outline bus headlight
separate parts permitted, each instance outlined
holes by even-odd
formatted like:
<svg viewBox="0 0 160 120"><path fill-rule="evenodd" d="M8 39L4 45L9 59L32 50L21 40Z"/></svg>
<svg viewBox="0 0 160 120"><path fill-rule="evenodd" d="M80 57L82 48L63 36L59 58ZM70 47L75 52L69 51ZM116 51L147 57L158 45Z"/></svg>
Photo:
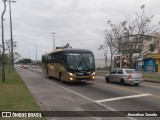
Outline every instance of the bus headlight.
<svg viewBox="0 0 160 120"><path fill-rule="evenodd" d="M73 80L72 76L71 78L70 76L70 80Z"/></svg>
<svg viewBox="0 0 160 120"><path fill-rule="evenodd" d="M95 72L93 72L92 75L95 75Z"/></svg>
<svg viewBox="0 0 160 120"><path fill-rule="evenodd" d="M71 77L73 74L74 73L72 73L68 72Z"/></svg>

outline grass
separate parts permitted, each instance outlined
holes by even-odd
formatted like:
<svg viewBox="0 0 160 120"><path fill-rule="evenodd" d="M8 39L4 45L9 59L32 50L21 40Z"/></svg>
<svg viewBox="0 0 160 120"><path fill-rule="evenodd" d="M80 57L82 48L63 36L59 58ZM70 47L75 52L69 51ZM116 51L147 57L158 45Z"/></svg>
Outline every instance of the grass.
<svg viewBox="0 0 160 120"><path fill-rule="evenodd" d="M103 76L104 76L109 72L105 71L96 70L96 75Z"/></svg>
<svg viewBox="0 0 160 120"><path fill-rule="evenodd" d="M160 76L153 76L147 75L143 75L144 78L153 79L160 80Z"/></svg>
<svg viewBox="0 0 160 120"><path fill-rule="evenodd" d="M24 83L20 77L15 70L13 74L12 72L9 74L7 73L7 69L6 71L6 82L4 83L2 83L1 74L0 72L0 111L42 111L40 107L36 102L32 95L31 94L28 90ZM46 118L23 118L23 120L46 120ZM19 119L21 118L15 118L15 120Z"/></svg>

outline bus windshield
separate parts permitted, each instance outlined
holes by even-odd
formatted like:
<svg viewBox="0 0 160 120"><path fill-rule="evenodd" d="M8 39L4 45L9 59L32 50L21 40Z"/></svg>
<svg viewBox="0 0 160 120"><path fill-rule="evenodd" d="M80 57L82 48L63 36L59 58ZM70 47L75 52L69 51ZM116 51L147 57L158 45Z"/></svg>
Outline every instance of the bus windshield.
<svg viewBox="0 0 160 120"><path fill-rule="evenodd" d="M67 58L68 68L74 70L81 70L79 71L83 70L87 70L85 71L89 70L93 70L95 68L94 57L92 53L67 53Z"/></svg>

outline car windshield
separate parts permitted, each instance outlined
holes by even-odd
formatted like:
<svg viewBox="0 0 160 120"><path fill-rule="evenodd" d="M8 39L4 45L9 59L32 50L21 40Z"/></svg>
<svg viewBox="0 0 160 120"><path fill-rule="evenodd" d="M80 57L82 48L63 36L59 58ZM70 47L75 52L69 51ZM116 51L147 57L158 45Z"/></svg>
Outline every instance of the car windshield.
<svg viewBox="0 0 160 120"><path fill-rule="evenodd" d="M131 73L138 73L134 70L126 70L125 69L126 73L130 74Z"/></svg>
<svg viewBox="0 0 160 120"><path fill-rule="evenodd" d="M92 53L68 53L67 56L68 68L74 70L89 70L94 69L95 65L94 61L94 57Z"/></svg>

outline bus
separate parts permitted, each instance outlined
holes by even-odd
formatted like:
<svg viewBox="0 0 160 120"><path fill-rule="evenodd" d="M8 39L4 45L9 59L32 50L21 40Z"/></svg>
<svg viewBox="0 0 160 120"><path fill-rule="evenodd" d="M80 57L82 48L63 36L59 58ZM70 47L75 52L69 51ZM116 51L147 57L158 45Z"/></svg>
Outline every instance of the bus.
<svg viewBox="0 0 160 120"><path fill-rule="evenodd" d="M48 79L50 77L52 77L60 79L61 82L77 82L94 81L95 79L95 61L94 54L89 50L80 49L64 48L66 49L61 49L42 55L42 70L45 75L47 75Z"/></svg>

